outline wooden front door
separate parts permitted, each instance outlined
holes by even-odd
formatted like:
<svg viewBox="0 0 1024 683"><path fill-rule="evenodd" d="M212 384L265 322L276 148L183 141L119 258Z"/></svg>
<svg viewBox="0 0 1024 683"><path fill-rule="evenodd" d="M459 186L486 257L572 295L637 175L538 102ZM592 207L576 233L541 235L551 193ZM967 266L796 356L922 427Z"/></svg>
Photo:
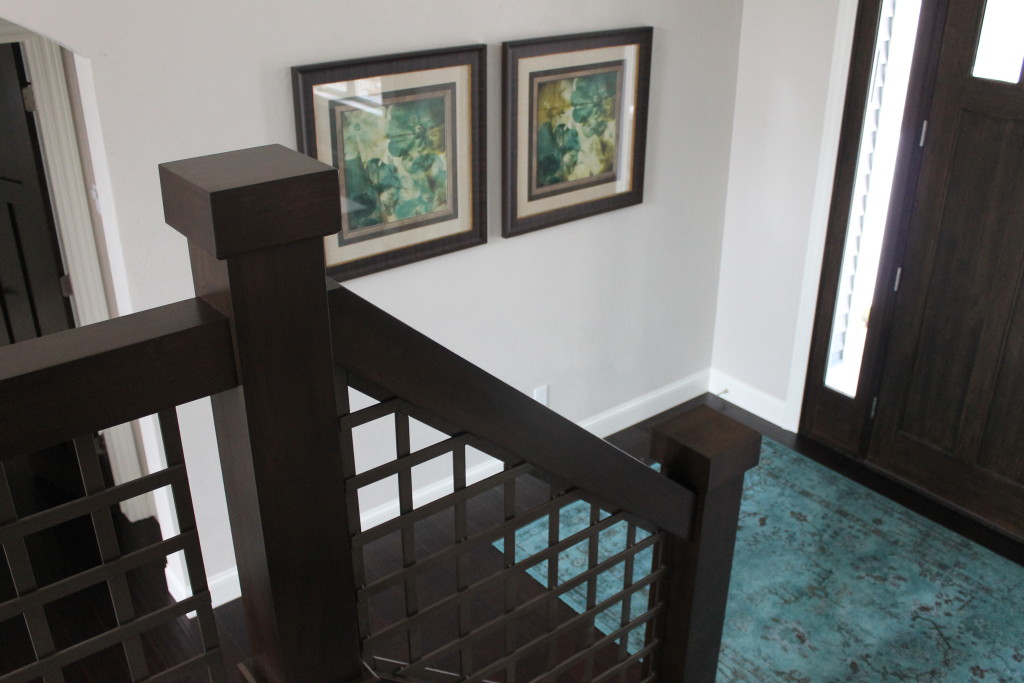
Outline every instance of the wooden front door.
<svg viewBox="0 0 1024 683"><path fill-rule="evenodd" d="M26 76L18 47L14 44L1 44L0 49L0 184L0 329L0 345L10 344L69 329L74 326L70 306L62 285L64 275L42 163L40 148L31 111L31 96L25 94ZM81 479L71 444L60 444L46 450L5 461L3 471L20 514L27 514L81 494ZM40 488L40 483L56 493L56 498Z"/></svg>
<svg viewBox="0 0 1024 683"><path fill-rule="evenodd" d="M68 301L62 290L61 279L64 275L33 120L26 107L23 91L26 82L18 48L15 44L0 45L0 129L2 136L0 147L0 286L2 290L0 308L3 318L0 328L0 346L67 329L73 326Z"/></svg>
<svg viewBox="0 0 1024 683"><path fill-rule="evenodd" d="M1024 540L1024 84L989 80L972 75L985 0L956 0L949 4L916 192L906 234L906 248L868 455L871 463Z"/></svg>

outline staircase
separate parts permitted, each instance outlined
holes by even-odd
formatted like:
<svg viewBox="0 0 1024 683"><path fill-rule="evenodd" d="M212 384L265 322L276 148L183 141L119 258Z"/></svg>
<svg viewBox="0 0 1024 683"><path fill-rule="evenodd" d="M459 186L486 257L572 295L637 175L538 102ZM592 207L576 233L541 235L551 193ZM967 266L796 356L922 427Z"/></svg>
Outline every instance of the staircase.
<svg viewBox="0 0 1024 683"><path fill-rule="evenodd" d="M253 658L242 668L245 680L298 683L337 681L714 681L744 472L758 462L759 436L710 410L689 412L658 429L650 455L663 466L659 473L565 419L324 277L322 237L337 232L339 210L337 170L276 145L163 164L160 169L167 223L188 237L197 298L0 349L0 460L71 440L86 483L86 495L44 512L18 516L5 478L0 479L0 534L11 579L11 596L0 595L0 623L11 619L30 637L35 660L0 673L0 683L71 680L72 665L110 647L122 648L132 681L228 680L218 648L174 407L210 395ZM93 476L92 432L153 414L159 415L168 467L111 488ZM102 563L56 583L40 586L26 540L38 531L88 515L100 544ZM168 486L173 493L179 534L123 555L108 522L117 503ZM106 584L118 625L86 642L62 643L47 606L80 590ZM138 613L125 584L127 573L184 551L193 597L151 613ZM200 651L157 672L146 659L147 632L194 611L203 638ZM382 497L392 506L369 515L368 502Z"/></svg>

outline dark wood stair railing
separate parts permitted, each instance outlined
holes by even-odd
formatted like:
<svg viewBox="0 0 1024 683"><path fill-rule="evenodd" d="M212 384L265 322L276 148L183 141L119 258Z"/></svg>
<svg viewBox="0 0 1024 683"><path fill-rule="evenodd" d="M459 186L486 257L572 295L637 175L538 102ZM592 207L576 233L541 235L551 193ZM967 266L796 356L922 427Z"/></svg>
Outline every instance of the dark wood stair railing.
<svg viewBox="0 0 1024 683"><path fill-rule="evenodd" d="M237 385L229 327L224 317L202 302L189 300L99 324L86 326L0 348L0 561L0 682L94 680L87 668L101 656L117 670L119 664L134 681L174 681L202 673L209 681L224 681L224 671L195 522L174 407ZM7 468L20 456L70 440L86 494L44 509L18 509ZM93 432L155 413L159 414L167 467L109 488L104 483ZM177 532L143 547L123 547L115 532L113 510L119 503L169 486L174 501ZM192 596L150 612L140 612L130 590L134 571L161 571L169 556L183 551ZM190 651L175 652L162 671L152 671L142 641L194 611L201 641ZM39 542L59 543L73 528L77 543L93 543L97 564L55 569L41 563L68 557ZM87 625L80 641L68 642L67 609L60 606L71 598L96 606L96 615L108 612L113 624L91 613L70 620Z"/></svg>
<svg viewBox="0 0 1024 683"><path fill-rule="evenodd" d="M666 477L497 379L339 285L329 284L329 300L335 363L350 373L351 386L380 400L399 399L409 404L408 413L450 435L471 434L478 449L492 447L497 458L511 452L559 482L569 482L589 501L608 511L621 510L642 529L668 531L666 542L655 545L661 561L674 568L673 578L652 601L661 600L668 605L662 623L664 650L660 657L659 675L663 681L714 681L722 630L744 473L758 463L760 435L724 416L702 406L657 427L650 456L664 466Z"/></svg>
<svg viewBox="0 0 1024 683"><path fill-rule="evenodd" d="M32 679L63 680L62 667L104 645L121 642L130 662L137 660L137 637L154 619L121 608L115 631L62 651L49 642L42 606L51 596L89 581L117 582L133 558L103 557L108 567L37 591L29 562L9 561L25 534L63 515L91 514L158 486L172 485L180 523L195 597L171 610L196 609L208 636L211 616L172 408L210 394L253 660L244 671L249 680L282 683L372 680L494 680L536 659L544 668L536 680L714 680L743 475L758 460L758 435L715 413L690 413L660 429L651 452L665 467L661 475L525 396L324 278L322 238L337 231L339 208L336 170L277 145L163 164L160 169L166 220L188 238L197 299L0 349L0 459L159 411L169 469L89 496L38 518L19 519L0 505L0 536L15 580L16 598L0 604L0 615L22 615L35 646L37 663L0 675L0 683ZM359 470L353 458L352 430L381 416L393 422L398 460ZM359 503L360 486L389 477L397 479L399 516L364 530ZM451 460L451 493L427 504L415 501L412 469L441 455ZM214 632L200 655L160 674L133 667L132 680L168 680L203 669L211 680L222 680ZM367 546L397 538L398 567L371 577L362 563ZM449 596L417 597L421 570L432 571L451 561L454 590ZM447 515L452 545L425 554L415 534L420 524ZM376 590L404 590L405 611L386 625L370 607ZM477 482L465 479L468 447L501 459L501 471ZM547 546L521 558L517 533L533 523L547 523ZM414 450L408 436L411 422L420 421L448 435L442 443ZM573 546L589 548L585 567L576 576L559 576L562 554ZM455 641L434 641L428 619L454 614ZM492 634L502 640L494 662L474 660L474 648ZM625 575L611 598L596 583L615 562ZM496 500L498 520L489 527L473 517L473 504ZM476 600L497 589L499 616L480 620ZM581 526L561 530L559 516L575 504L588 512ZM598 633L595 618L612 605L619 614L609 632ZM379 402L360 411L349 408L350 387ZM621 547L605 552L599 546L614 526L623 529ZM515 621L528 610L540 611L538 634ZM577 588L587 595L574 613L559 601ZM396 658L388 659L387 636L401 636ZM626 638L638 628L644 639L638 651ZM643 552L654 554L647 575L641 569ZM491 561L498 562L495 576L478 574ZM586 647L562 646L580 633Z"/></svg>

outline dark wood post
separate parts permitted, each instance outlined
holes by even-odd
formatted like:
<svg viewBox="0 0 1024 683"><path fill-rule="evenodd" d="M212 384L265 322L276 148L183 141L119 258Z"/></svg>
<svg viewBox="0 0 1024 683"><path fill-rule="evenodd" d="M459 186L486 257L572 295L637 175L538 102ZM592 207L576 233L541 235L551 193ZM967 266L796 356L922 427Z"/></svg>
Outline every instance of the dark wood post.
<svg viewBox="0 0 1024 683"><path fill-rule="evenodd" d="M277 145L162 164L160 174L166 222L188 237L196 294L231 319L240 387L212 397L225 488L250 640L255 653L251 668L252 677L272 683L313 683L357 680L361 671L348 524L337 429L322 239L340 228L340 204L336 169Z"/></svg>
<svg viewBox="0 0 1024 683"><path fill-rule="evenodd" d="M744 473L759 462L760 434L705 406L701 406L655 427L652 442L652 457L661 464L666 475L698 494L691 538L687 540L672 536L666 548L672 568L667 600L668 608L665 624L665 642L659 674L661 680L691 683L715 681L738 521Z"/></svg>

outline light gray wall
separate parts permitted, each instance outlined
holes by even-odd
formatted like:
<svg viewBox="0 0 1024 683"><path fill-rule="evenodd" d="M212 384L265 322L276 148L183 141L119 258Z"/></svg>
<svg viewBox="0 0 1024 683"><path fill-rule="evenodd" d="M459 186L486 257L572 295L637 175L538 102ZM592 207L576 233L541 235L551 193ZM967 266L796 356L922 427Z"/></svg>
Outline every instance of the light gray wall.
<svg viewBox="0 0 1024 683"><path fill-rule="evenodd" d="M360 279L351 288L520 389L549 383L552 408L576 421L602 415L639 417L667 400L681 400L706 390L711 360L730 153L742 0L592 0L582 1L386 0L373 1L179 0L172 2L49 0L0 0L0 15L63 44L81 56L82 79L116 296L123 314L192 296L185 242L162 222L156 167L159 162L275 142L295 146L289 66L480 42L489 44L488 110L490 241L487 245ZM501 41L638 25L655 26L646 198L642 205L509 240L499 238ZM180 410L208 572L228 582L233 565L208 407L204 401ZM143 429L149 451L157 451L151 424ZM615 423L608 419L590 423L595 429Z"/></svg>
<svg viewBox="0 0 1024 683"><path fill-rule="evenodd" d="M845 92L857 0L746 0L744 5L726 213L717 308L711 391L727 391L725 398L789 430L796 430L799 418Z"/></svg>

